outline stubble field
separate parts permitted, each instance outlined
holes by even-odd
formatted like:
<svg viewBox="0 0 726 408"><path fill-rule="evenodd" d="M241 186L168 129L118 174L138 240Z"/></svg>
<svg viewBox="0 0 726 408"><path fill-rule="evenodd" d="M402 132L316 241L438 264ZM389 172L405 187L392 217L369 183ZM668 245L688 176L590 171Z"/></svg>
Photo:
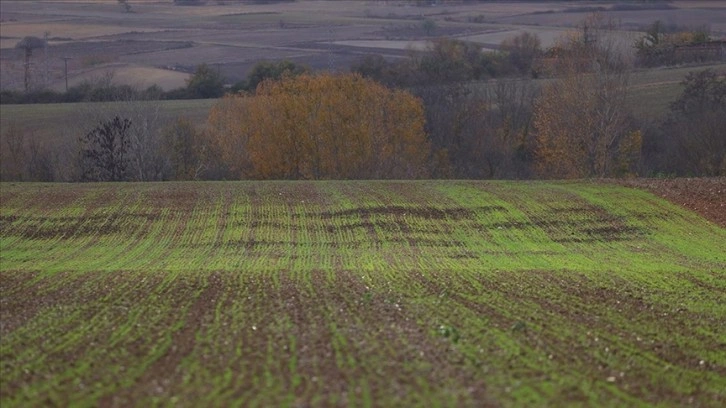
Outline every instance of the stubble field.
<svg viewBox="0 0 726 408"><path fill-rule="evenodd" d="M426 2L400 1L329 1L309 0L268 4L233 1L210 1L199 7L180 7L168 2L137 0L130 2L133 12L127 13L114 1L3 0L0 4L0 66L3 71L0 88L19 90L24 86L24 52L13 48L25 36L48 37L49 47L33 52L30 70L32 87L63 90L65 85L64 57L68 57L69 85L97 79L111 72L116 73L116 82L142 87L157 83L166 89L184 86L184 79L198 64L207 63L217 68L230 83L244 79L251 68L262 59L275 60L286 59L309 65L314 69L345 71L365 53L379 53L390 59L401 58L409 45L420 46L433 38L446 37L467 40L495 50L502 40L526 31L541 36L543 48L551 46L563 35L577 27L587 16L596 11L618 23L620 43L632 52L632 45L648 25L659 19L670 24L693 27L708 26L715 39L726 34L726 7L718 2L692 1L674 1L667 4L631 6L623 11L621 2L585 1L447 3L434 6L415 6ZM425 20L434 21L436 29L430 33L422 28Z"/></svg>
<svg viewBox="0 0 726 408"><path fill-rule="evenodd" d="M726 229L645 191L601 183L489 182L337 182L133 183L129 184L2 184L0 191L0 401L3 407L46 405L148 406L160 402L183 406L310 406L501 406L581 404L591 406L722 406L726 401L726 302ZM723 179L708 185L726 192Z"/></svg>

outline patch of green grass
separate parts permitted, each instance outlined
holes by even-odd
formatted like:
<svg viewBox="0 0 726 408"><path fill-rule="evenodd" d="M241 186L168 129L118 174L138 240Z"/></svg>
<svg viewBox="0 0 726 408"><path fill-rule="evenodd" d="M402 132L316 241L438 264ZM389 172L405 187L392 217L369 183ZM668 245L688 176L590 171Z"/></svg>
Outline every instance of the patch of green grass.
<svg viewBox="0 0 726 408"><path fill-rule="evenodd" d="M422 182L273 182L110 184L0 184L0 313L1 401L3 406L116 404L143 406L158 403L220 405L496 405L679 406L690 403L716 407L726 400L724 283L726 230L646 192L596 183L432 181Z"/></svg>
<svg viewBox="0 0 726 408"><path fill-rule="evenodd" d="M670 68L659 68L636 71L630 75L630 90L627 102L629 107L637 117L648 119L658 119L667 113L671 104L676 100L683 90L681 83L689 72L711 69L722 72L726 71L726 64L709 64L711 65Z"/></svg>

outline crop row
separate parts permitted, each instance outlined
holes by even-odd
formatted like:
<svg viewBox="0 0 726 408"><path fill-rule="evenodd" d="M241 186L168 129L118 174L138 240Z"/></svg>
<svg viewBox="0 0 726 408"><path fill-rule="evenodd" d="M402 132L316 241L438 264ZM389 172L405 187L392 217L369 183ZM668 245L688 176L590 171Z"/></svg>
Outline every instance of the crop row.
<svg viewBox="0 0 726 408"><path fill-rule="evenodd" d="M147 405L157 402L211 405L501 405L581 403L602 406L647 404L720 406L726 399L726 357L723 353L726 283L725 230L647 193L615 186L581 183L381 182L251 182L247 183L200 183L72 185L2 185L0 213L0 362L2 406L53 404Z"/></svg>

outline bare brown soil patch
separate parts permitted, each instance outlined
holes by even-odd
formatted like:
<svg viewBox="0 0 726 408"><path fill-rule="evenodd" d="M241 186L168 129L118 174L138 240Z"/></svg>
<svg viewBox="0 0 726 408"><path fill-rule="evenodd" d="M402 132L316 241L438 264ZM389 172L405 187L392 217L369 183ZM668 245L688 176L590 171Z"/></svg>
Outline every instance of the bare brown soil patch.
<svg viewBox="0 0 726 408"><path fill-rule="evenodd" d="M644 189L698 214L722 227L726 227L726 177L717 177L713 178L687 178L665 179L641 179L619 180L614 182L629 187Z"/></svg>
<svg viewBox="0 0 726 408"><path fill-rule="evenodd" d="M472 217L472 211L465 208L452 208L448 209L428 207L413 207L397 206L386 206L363 208L359 208L334 212L326 212L321 214L322 218L361 216L362 217L368 217L372 215L381 216L391 216L396 217L407 216L420 218L437 220L450 219L456 220L461 219L467 219Z"/></svg>

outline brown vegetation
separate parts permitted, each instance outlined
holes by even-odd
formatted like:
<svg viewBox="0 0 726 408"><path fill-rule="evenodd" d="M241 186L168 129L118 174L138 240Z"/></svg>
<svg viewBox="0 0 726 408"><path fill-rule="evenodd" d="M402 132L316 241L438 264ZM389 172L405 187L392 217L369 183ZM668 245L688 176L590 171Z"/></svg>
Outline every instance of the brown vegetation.
<svg viewBox="0 0 726 408"><path fill-rule="evenodd" d="M426 175L425 162L430 152L423 127L424 123L423 108L418 100L405 91L391 90L357 75L322 75L314 76L304 75L261 83L254 96L239 96L227 97L211 110L209 121L209 133L212 143L219 148L220 158L235 177L259 179L284 179L417 178Z"/></svg>

